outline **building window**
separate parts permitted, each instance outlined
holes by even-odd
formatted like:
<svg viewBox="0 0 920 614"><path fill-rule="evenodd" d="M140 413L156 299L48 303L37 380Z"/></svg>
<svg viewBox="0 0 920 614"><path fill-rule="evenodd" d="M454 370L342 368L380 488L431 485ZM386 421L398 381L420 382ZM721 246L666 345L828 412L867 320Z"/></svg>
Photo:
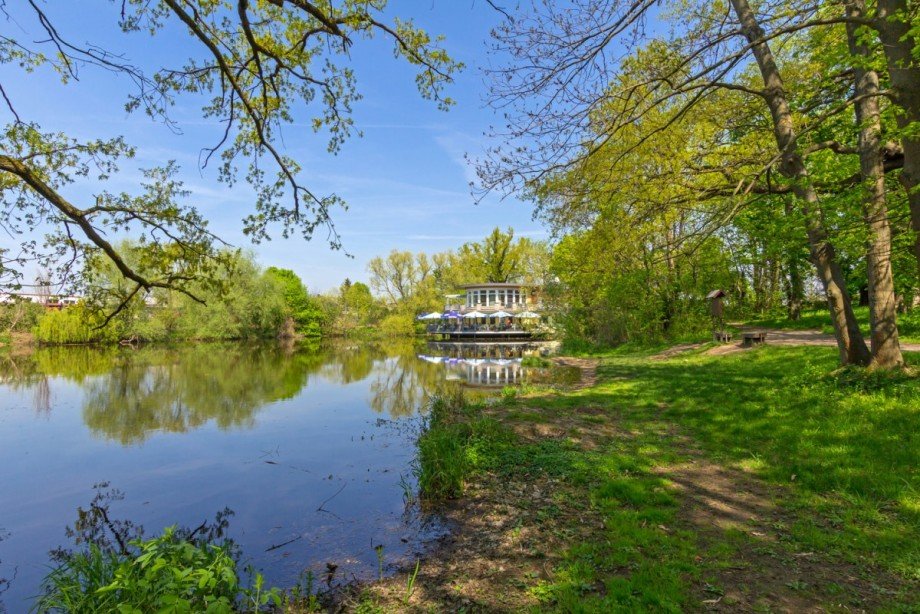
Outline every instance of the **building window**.
<svg viewBox="0 0 920 614"><path fill-rule="evenodd" d="M492 290L488 291L488 304L491 305L495 303L496 299L496 294L495 290Z"/></svg>

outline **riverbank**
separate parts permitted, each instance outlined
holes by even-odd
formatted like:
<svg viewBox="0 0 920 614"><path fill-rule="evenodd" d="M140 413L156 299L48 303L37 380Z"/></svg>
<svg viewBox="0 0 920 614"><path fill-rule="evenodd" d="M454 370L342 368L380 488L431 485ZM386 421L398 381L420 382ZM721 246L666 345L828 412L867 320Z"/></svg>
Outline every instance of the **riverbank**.
<svg viewBox="0 0 920 614"><path fill-rule="evenodd" d="M676 353L623 350L581 360L582 373L597 379L566 390L537 390L496 404L469 409L451 419L474 421L461 444L467 461L462 494L442 506L445 517L457 528L413 569L355 591L344 599L344 609L508 611L531 609L583 610L726 611L909 610L920 607L920 441L920 381L914 376L835 369L835 351L824 347L768 347L716 356L704 345ZM920 365L920 354L906 354L914 368Z"/></svg>

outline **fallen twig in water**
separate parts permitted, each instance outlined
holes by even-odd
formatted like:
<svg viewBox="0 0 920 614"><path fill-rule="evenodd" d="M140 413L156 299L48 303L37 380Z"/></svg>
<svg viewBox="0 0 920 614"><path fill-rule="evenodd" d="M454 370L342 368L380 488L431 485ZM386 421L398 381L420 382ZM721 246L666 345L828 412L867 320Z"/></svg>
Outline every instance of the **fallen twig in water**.
<svg viewBox="0 0 920 614"><path fill-rule="evenodd" d="M318 507L316 511L329 511L324 509L325 504L332 500L342 492L347 485L346 481L339 490L331 496L322 502L320 506Z"/></svg>
<svg viewBox="0 0 920 614"><path fill-rule="evenodd" d="M273 545L266 549L265 552L269 552L283 547L299 540L304 537L301 535L279 544Z"/></svg>

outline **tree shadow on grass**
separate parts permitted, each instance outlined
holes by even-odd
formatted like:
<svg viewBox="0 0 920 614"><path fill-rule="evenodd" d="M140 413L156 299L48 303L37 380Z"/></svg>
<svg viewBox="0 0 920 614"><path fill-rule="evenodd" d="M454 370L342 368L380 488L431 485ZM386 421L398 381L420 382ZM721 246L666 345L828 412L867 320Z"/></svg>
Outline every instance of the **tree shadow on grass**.
<svg viewBox="0 0 920 614"><path fill-rule="evenodd" d="M788 490L787 505L818 513L797 521L798 537L850 559L867 556L907 578L920 579L920 472L920 379L908 375L845 370L836 372L835 351L823 348L763 348L740 355L718 358L695 356L660 362L613 359L600 368L601 385L564 402L571 407L581 403L606 407L635 428L661 428L662 422L676 426L711 458L738 466ZM920 355L907 355L909 363L920 364Z"/></svg>

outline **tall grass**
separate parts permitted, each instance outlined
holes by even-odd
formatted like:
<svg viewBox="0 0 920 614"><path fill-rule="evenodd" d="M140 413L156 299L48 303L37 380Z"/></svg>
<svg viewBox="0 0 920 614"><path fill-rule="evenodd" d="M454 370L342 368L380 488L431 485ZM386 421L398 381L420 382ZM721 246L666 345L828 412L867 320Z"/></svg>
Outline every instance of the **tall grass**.
<svg viewBox="0 0 920 614"><path fill-rule="evenodd" d="M479 407L468 403L461 390L457 389L433 397L430 402L428 420L418 441L419 454L416 469L421 500L426 503L435 503L459 497L463 493L467 476L482 463L482 447L493 446L509 439L507 434L495 419L482 416Z"/></svg>

